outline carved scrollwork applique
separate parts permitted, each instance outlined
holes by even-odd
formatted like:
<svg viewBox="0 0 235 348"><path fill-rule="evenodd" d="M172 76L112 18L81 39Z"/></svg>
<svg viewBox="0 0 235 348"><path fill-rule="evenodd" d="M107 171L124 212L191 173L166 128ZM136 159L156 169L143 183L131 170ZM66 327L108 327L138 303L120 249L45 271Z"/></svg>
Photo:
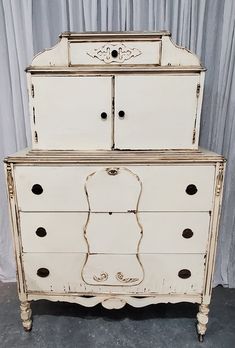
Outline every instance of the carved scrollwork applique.
<svg viewBox="0 0 235 348"><path fill-rule="evenodd" d="M121 282L124 283L131 283L139 281L139 278L133 278L127 277L125 278L123 273L122 272L118 272L116 275L116 279Z"/></svg>
<svg viewBox="0 0 235 348"><path fill-rule="evenodd" d="M93 278L95 281L100 282L106 281L108 278L108 274L106 272L102 272L99 276L94 275Z"/></svg>
<svg viewBox="0 0 235 348"><path fill-rule="evenodd" d="M88 55L93 58L96 58L103 62L108 64L113 62L118 63L122 63L125 61L138 56L142 53L139 49L135 48L132 48L128 47L123 44L114 45L112 44L106 44L100 48L96 48L91 52L87 52L87 56Z"/></svg>
<svg viewBox="0 0 235 348"><path fill-rule="evenodd" d="M125 278L123 273L121 272L117 272L116 277L117 280L123 283L133 283L139 281L139 278L135 278L127 277ZM94 275L93 278L96 282L103 282L107 280L108 278L108 274L107 272L103 272L98 276Z"/></svg>

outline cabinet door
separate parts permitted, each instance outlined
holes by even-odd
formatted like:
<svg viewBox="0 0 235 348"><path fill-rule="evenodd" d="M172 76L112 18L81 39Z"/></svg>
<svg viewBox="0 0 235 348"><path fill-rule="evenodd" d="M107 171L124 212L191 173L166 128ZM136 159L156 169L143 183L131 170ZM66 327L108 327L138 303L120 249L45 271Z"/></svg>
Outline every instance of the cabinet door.
<svg viewBox="0 0 235 348"><path fill-rule="evenodd" d="M82 149L111 149L113 141L112 136L112 130L113 126L111 108L111 97L112 93L111 86L111 77L93 77L73 76L67 77L57 76L53 77L47 76L34 76L32 80L34 91L31 101L32 115L32 125L34 130L33 139L33 147L36 149L61 149L65 150Z"/></svg>
<svg viewBox="0 0 235 348"><path fill-rule="evenodd" d="M193 138L195 137L194 132L197 128L196 119L199 123L199 116L197 119L197 112L200 111L198 106L197 87L199 80L199 74L185 75L179 75L160 74L153 76L144 75L140 76L117 76L115 82L115 147L118 149L189 149L198 147Z"/></svg>

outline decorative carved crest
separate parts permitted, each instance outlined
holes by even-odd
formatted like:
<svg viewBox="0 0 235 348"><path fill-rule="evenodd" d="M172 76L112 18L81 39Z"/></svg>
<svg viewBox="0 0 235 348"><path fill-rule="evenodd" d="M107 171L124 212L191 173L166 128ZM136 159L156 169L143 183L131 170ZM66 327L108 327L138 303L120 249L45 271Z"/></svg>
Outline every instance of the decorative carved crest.
<svg viewBox="0 0 235 348"><path fill-rule="evenodd" d="M126 46L123 44L113 45L115 44L106 44L100 48L94 49L93 52L87 52L87 56L88 55L93 58L96 58L108 64L113 62L118 63L122 63L125 61L140 55L142 53L139 49L135 48L131 48Z"/></svg>

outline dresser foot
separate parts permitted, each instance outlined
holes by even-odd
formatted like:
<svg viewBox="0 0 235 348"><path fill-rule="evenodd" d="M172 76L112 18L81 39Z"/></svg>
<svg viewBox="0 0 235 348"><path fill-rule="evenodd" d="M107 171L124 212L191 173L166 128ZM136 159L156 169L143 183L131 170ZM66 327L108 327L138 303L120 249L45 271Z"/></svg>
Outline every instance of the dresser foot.
<svg viewBox="0 0 235 348"><path fill-rule="evenodd" d="M24 330L28 332L31 331L32 327L32 321L31 317L32 315L32 311L30 307L30 303L26 301L22 302L21 301L20 307L21 313L21 317Z"/></svg>
<svg viewBox="0 0 235 348"><path fill-rule="evenodd" d="M201 304L199 307L199 311L197 315L197 321L198 319L197 327L198 337L200 342L203 342L205 333L206 332L208 320L209 306L205 304Z"/></svg>
<svg viewBox="0 0 235 348"><path fill-rule="evenodd" d="M203 335L199 334L198 337L199 342L203 342L204 340L204 336L206 335Z"/></svg>

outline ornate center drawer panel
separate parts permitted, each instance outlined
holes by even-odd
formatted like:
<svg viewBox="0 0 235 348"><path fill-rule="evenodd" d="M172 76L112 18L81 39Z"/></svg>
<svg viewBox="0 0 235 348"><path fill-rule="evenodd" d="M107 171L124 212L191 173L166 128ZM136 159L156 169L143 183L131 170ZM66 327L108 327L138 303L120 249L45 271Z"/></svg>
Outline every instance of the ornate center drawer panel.
<svg viewBox="0 0 235 348"><path fill-rule="evenodd" d="M102 212L160 211L208 211L212 209L213 200L215 167L211 165L159 165L155 166L104 167L82 166L49 167L43 166L16 166L15 173L18 203L20 211L79 211Z"/></svg>
<svg viewBox="0 0 235 348"><path fill-rule="evenodd" d="M155 41L144 41L140 42L134 41L118 42L112 41L114 42L70 42L70 62L71 66L76 65L107 65L109 64L114 65L121 64L126 65L137 64L144 65L142 64L159 65L160 63L160 58L161 40Z"/></svg>

